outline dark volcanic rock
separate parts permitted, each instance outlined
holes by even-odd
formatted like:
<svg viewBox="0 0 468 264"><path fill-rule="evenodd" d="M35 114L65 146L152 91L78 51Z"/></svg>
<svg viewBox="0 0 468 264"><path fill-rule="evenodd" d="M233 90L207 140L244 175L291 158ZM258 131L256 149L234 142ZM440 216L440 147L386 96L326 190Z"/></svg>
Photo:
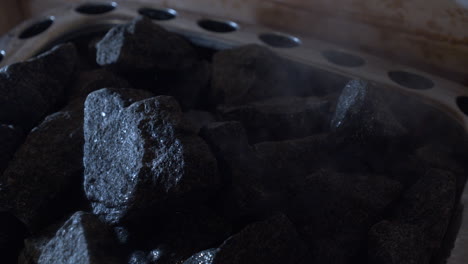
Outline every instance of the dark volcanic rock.
<svg viewBox="0 0 468 264"><path fill-rule="evenodd" d="M379 219L390 204L399 197L401 190L400 184L394 181L378 175L344 174L326 171L320 171L294 183L292 187L294 197L289 207L289 215L301 235L310 247L312 256L310 263L351 263L365 245L367 234L372 225Z"/></svg>
<svg viewBox="0 0 468 264"><path fill-rule="evenodd" d="M200 252L192 256L183 263L184 264L212 264L215 256L218 251L218 249L209 249Z"/></svg>
<svg viewBox="0 0 468 264"><path fill-rule="evenodd" d="M351 143L356 143L362 145L372 145L375 149L382 145L385 146L392 140L400 139L406 135L407 131L394 116L387 104L384 97L379 95L379 90L369 83L363 80L352 80L345 87L338 101L334 115L331 122L331 129L335 132L338 137L343 137L346 142Z"/></svg>
<svg viewBox="0 0 468 264"><path fill-rule="evenodd" d="M5 212L0 212L0 251L2 263L17 263L18 255L20 251L23 246L23 240L27 235L27 230L25 226L17 219L9 213Z"/></svg>
<svg viewBox="0 0 468 264"><path fill-rule="evenodd" d="M178 104L172 97L162 96L141 100L150 95L142 91L127 89L103 89L90 94L86 100L84 132L85 136L84 156L85 176L85 191L88 198L92 203L93 212L103 217L106 222L114 224L151 212L150 208L171 201L191 200L196 197L203 197L217 186L217 163L205 142L199 138L185 120Z"/></svg>
<svg viewBox="0 0 468 264"><path fill-rule="evenodd" d="M426 242L423 233L417 226L397 222L383 221L373 226L369 233L368 263L373 264L420 264L429 263L426 255Z"/></svg>
<svg viewBox="0 0 468 264"><path fill-rule="evenodd" d="M129 24L116 26L109 31L100 42L96 43L97 53L97 63L102 66L108 66L119 71L143 71L156 69L163 70L174 70L183 69L191 66L196 61L196 53L189 43L178 35L170 32L152 22L151 20L145 17L138 17Z"/></svg>
<svg viewBox="0 0 468 264"><path fill-rule="evenodd" d="M450 172L437 169L431 169L414 185L406 192L399 204L395 209L395 212L391 218L392 220L417 226L421 229L425 236L428 259L430 259L430 256L440 248L443 238L445 234L455 205L456 189L456 177Z"/></svg>
<svg viewBox="0 0 468 264"><path fill-rule="evenodd" d="M273 141L304 137L317 133L322 132L327 126L330 103L323 99L312 97L305 98L295 97L278 97L245 105L237 106L224 106L218 107L218 111L224 120L231 120L240 121L246 129L249 136L250 142Z"/></svg>
<svg viewBox="0 0 468 264"><path fill-rule="evenodd" d="M140 233L147 237L150 232L152 237L148 239L138 239L141 241L149 241L145 247L154 249L147 255L147 259L153 258L157 258L156 263L161 264L181 263L195 253L207 248L217 246L231 234L231 226L222 218L215 214L211 209L201 207L178 210L174 212L167 212L162 215L156 220L152 222L152 226L141 231Z"/></svg>
<svg viewBox="0 0 468 264"><path fill-rule="evenodd" d="M272 264L288 264L297 263L302 260L305 256L306 247L299 238L293 225L285 215L279 214L264 221L252 223L239 233L229 238L216 250L210 250L198 253L184 263L186 264L199 263L194 261L198 259L203 263L212 264L255 264L259 263Z"/></svg>
<svg viewBox="0 0 468 264"><path fill-rule="evenodd" d="M326 166L330 163L331 144L329 141L327 134L319 134L297 139L281 141L266 142L255 144L254 147L255 152L260 159L271 168L273 175L276 175L276 180L280 180L282 178L287 183L292 176L304 176ZM290 177L285 177L286 174Z"/></svg>
<svg viewBox="0 0 468 264"><path fill-rule="evenodd" d="M83 102L76 101L59 112L49 116L28 135L24 143L15 154L8 167L1 178L0 193L0 207L11 211L33 231L63 215L67 211L73 210L74 202L78 202L82 195L81 185L83 172L83 165L82 161L83 153L82 149L83 143Z"/></svg>
<svg viewBox="0 0 468 264"><path fill-rule="evenodd" d="M186 119L193 126L197 134L200 132L201 128L202 128L207 125L216 121L216 117L211 112L196 110L191 110L184 113L185 120Z"/></svg>
<svg viewBox="0 0 468 264"><path fill-rule="evenodd" d="M210 146L217 158L225 189L223 192L225 198L221 203L222 210L230 217L236 218L249 215L257 215L262 214L264 209L270 209L268 203L273 199L273 193L268 190L267 185L268 181L264 180L265 171L265 167L261 160L257 157L248 143L246 134L244 129L239 122L234 121L230 122L221 122L209 124L201 130L200 134Z"/></svg>
<svg viewBox="0 0 468 264"><path fill-rule="evenodd" d="M0 175L3 173L13 155L24 139L24 135L21 129L17 127L10 125L4 125L0 124Z"/></svg>
<svg viewBox="0 0 468 264"><path fill-rule="evenodd" d="M30 60L13 64L5 67L0 72L0 122L10 124L17 125L28 131L58 106L64 102L65 96L65 85L73 75L77 60L76 48L71 44L65 44L56 47L50 51Z"/></svg>
<svg viewBox="0 0 468 264"><path fill-rule="evenodd" d="M283 59L267 48L257 45L248 45L240 47L221 51L215 54L213 60L213 70L211 88L211 96L216 104L221 104L236 105L278 96L294 95L293 86L290 81L294 79L290 72L287 61Z"/></svg>
<svg viewBox="0 0 468 264"><path fill-rule="evenodd" d="M72 263L89 264L112 264L123 263L119 258L117 244L114 240L112 233L108 227L104 224L94 215L82 212L77 212L58 230L54 238L51 239L44 248L39 259L38 264Z"/></svg>
<svg viewBox="0 0 468 264"><path fill-rule="evenodd" d="M109 71L104 69L97 69L80 73L71 90L69 93L69 97L75 98L78 97L86 97L90 93L97 90L104 88L131 88L131 85L125 80L121 78Z"/></svg>

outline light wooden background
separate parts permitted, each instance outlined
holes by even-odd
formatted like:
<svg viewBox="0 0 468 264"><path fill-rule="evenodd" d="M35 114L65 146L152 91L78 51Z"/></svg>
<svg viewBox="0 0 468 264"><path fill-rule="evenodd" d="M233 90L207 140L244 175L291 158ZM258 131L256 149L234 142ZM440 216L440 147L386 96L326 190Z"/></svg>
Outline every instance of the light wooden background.
<svg viewBox="0 0 468 264"><path fill-rule="evenodd" d="M199 12L204 14L228 18L244 22L261 24L299 35L308 35L339 44L348 48L363 51L417 67L468 84L468 0L274 0L126 0L119 0L144 2L157 5L166 5L173 8ZM4 32L19 21L45 11L51 7L64 2L84 2L80 0L0 0L0 32Z"/></svg>

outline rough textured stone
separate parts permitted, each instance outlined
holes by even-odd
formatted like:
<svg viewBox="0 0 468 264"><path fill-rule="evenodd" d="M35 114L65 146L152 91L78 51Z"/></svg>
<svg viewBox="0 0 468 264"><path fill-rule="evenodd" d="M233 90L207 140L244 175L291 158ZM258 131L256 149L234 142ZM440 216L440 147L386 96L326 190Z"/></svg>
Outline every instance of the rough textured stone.
<svg viewBox="0 0 468 264"><path fill-rule="evenodd" d="M456 189L456 177L450 172L437 169L431 169L412 186L405 194L399 203L396 207L394 212L390 218L390 220L412 225L416 226L421 229L426 241L426 251L427 259L430 259L431 255L439 249L447 229L455 205Z"/></svg>
<svg viewBox="0 0 468 264"><path fill-rule="evenodd" d="M154 23L149 19L145 17L138 17L129 24L114 26L104 37L101 41L96 44L97 52L97 63L102 66L108 66L119 71L142 71L158 69L161 70L170 70L183 69L189 67L195 62L196 56L195 50L191 47L190 43L185 40L178 35L167 31Z"/></svg>
<svg viewBox="0 0 468 264"><path fill-rule="evenodd" d="M77 59L76 48L71 44L63 44L37 57L27 61L13 64L5 67L0 70L0 122L10 124L17 125L28 131L63 102L65 98L65 85L73 75Z"/></svg>
<svg viewBox="0 0 468 264"><path fill-rule="evenodd" d="M125 80L121 78L109 71L104 69L97 69L80 73L77 79L69 92L69 97L75 98L78 97L86 97L90 93L97 90L104 88L131 88L131 85Z"/></svg>
<svg viewBox="0 0 468 264"><path fill-rule="evenodd" d="M108 227L104 224L95 216L91 214L82 212L77 212L59 229L54 237L47 244L44 248L39 259L38 264L52 264L56 263L79 264L112 264L123 263L118 256L119 254L117 244L114 240L112 233Z"/></svg>
<svg viewBox="0 0 468 264"><path fill-rule="evenodd" d="M18 148L24 140L24 135L21 129L12 125L4 125L0 124L0 176L7 166L13 155Z"/></svg>
<svg viewBox="0 0 468 264"><path fill-rule="evenodd" d="M274 195L268 187L264 178L266 171L265 167L261 160L256 156L253 150L248 143L246 134L244 129L239 122L234 121L232 122L222 122L212 123L208 125L201 130L200 134L210 146L217 158L225 188L223 191L224 200L220 201L220 206L224 212L235 220L240 217L262 214L265 209L272 210L270 203Z"/></svg>
<svg viewBox="0 0 468 264"><path fill-rule="evenodd" d="M218 250L219 249L209 249L200 252L194 255L185 261L183 264L212 264L213 262L213 260Z"/></svg>
<svg viewBox="0 0 468 264"><path fill-rule="evenodd" d="M385 98L379 95L379 91L369 83L363 80L351 80L343 90L338 102L334 115L331 122L331 129L336 133L338 137L343 137L348 142L368 145L372 145L376 148L386 144L389 140L399 139L407 134L407 131L398 121L390 110L386 103Z"/></svg>
<svg viewBox="0 0 468 264"><path fill-rule="evenodd" d="M246 129L249 136L250 142L273 141L304 137L321 132L327 128L328 114L330 103L323 99L312 97L305 98L295 97L280 97L238 106L224 106L218 107L218 111L224 120L231 120L240 121Z"/></svg>
<svg viewBox="0 0 468 264"><path fill-rule="evenodd" d="M237 48L221 51L215 54L213 60L213 70L211 88L211 96L216 104L234 104L236 105L278 96L294 95L294 93L290 80L294 79L290 72L286 61L267 48L257 45L245 45Z"/></svg>
<svg viewBox="0 0 468 264"><path fill-rule="evenodd" d="M15 154L0 180L0 207L11 211L32 230L36 229L48 224L68 211L73 210L74 202L78 201L82 196L81 186L83 171L82 157L83 135L83 102L77 101L58 112L49 116L28 135L24 143Z"/></svg>
<svg viewBox="0 0 468 264"><path fill-rule="evenodd" d="M198 260L202 263L217 264L233 264L237 263L248 264L266 263L271 264L287 264L298 263L306 255L305 251L306 247L299 238L293 225L285 215L279 214L264 221L252 223L239 233L229 238L216 250L210 250L198 253L184 263L186 264L197 263L193 261Z"/></svg>
<svg viewBox="0 0 468 264"><path fill-rule="evenodd" d="M288 214L301 235L310 247L312 256L310 263L351 263L365 245L367 234L372 225L381 217L389 205L399 197L402 188L399 183L378 175L344 174L327 171L319 171L301 180L297 180L292 186L292 197Z"/></svg>
<svg viewBox="0 0 468 264"><path fill-rule="evenodd" d="M369 233L368 263L373 264L420 264L429 263L426 255L426 242L423 234L417 226L396 222L384 221L381 222L373 226Z"/></svg>
<svg viewBox="0 0 468 264"><path fill-rule="evenodd" d="M218 182L216 161L205 142L199 138L185 120L178 104L172 97L160 96L143 100L148 94L142 91L119 89L103 89L90 94L86 100L84 132L85 136L84 156L85 176L85 192L92 205L94 213L101 215L106 222L114 224L134 218L154 206L161 205L167 201L183 200L206 195L206 192L214 189ZM129 99L133 99L133 104Z"/></svg>

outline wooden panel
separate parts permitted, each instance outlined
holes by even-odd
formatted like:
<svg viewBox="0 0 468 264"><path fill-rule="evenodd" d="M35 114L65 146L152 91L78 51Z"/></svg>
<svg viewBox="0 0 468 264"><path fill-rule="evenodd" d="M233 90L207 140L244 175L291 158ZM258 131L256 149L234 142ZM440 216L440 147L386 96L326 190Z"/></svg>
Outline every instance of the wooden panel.
<svg viewBox="0 0 468 264"><path fill-rule="evenodd" d="M360 50L380 56L390 58L398 62L415 66L424 70L468 84L468 0L383 0L379 1L365 0L210 0L188 1L184 0L119 0L124 1L135 1L157 5L166 5L174 8L201 13L209 16L224 17L248 23L256 23L299 35L306 35L336 43L347 48ZM65 2L79 2L79 0L22 0L27 15L31 16L42 12L52 6Z"/></svg>

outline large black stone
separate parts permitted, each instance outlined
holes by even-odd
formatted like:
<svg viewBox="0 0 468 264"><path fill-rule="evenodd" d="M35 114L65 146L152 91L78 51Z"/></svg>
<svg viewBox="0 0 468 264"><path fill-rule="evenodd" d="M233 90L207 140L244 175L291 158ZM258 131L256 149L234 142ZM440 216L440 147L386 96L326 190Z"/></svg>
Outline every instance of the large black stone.
<svg viewBox="0 0 468 264"><path fill-rule="evenodd" d="M0 175L3 173L13 155L24 139L24 135L21 129L12 125L4 125L0 124Z"/></svg>
<svg viewBox="0 0 468 264"><path fill-rule="evenodd" d="M83 197L81 186L83 174L83 101L75 101L60 111L49 116L27 136L25 141L15 154L8 167L1 178L0 198L0 206L4 209L10 210L33 231L48 224L68 211L74 210L73 206Z"/></svg>
<svg viewBox="0 0 468 264"><path fill-rule="evenodd" d="M196 254L185 262L185 264L199 263L208 264L255 264L259 263L272 264L288 264L299 263L306 255L306 247L300 239L294 227L287 217L283 214L279 214L261 222L256 222L249 225L237 234L230 237L217 249L209 250ZM201 262L193 262L198 259Z"/></svg>
<svg viewBox="0 0 468 264"><path fill-rule="evenodd" d="M294 86L291 82L294 78L290 71L287 61L283 59L267 48L259 45L248 45L221 51L215 54L213 60L213 70L211 88L211 96L216 104L221 104L236 105L278 96L294 95Z"/></svg>
<svg viewBox="0 0 468 264"><path fill-rule="evenodd" d="M85 136L84 156L85 176L85 192L92 205L94 213L101 215L106 222L115 224L151 212L150 207L159 206L169 201L189 201L196 197L203 197L216 187L218 181L216 161L206 143L197 136L192 128L185 120L178 104L172 97L162 96L145 99L151 95L142 91L127 89L103 89L90 94L86 100L84 132Z"/></svg>
<svg viewBox="0 0 468 264"><path fill-rule="evenodd" d="M233 120L240 121L246 129L249 136L250 142L273 141L304 137L321 132L328 128L327 126L330 103L323 99L312 97L303 98L299 97L280 97L238 106L224 106L218 107L218 111L224 120Z"/></svg>
<svg viewBox="0 0 468 264"><path fill-rule="evenodd" d="M389 205L399 197L401 190L401 185L397 182L378 175L344 174L327 171L319 171L292 184L292 198L289 207L288 214L297 227L298 231L311 248L311 263L353 263L360 251L364 249L368 231L383 214Z"/></svg>
<svg viewBox="0 0 468 264"><path fill-rule="evenodd" d="M0 122L10 124L17 125L28 131L59 106L64 103L65 97L65 86L74 73L77 60L77 55L75 47L71 44L63 44L37 57L27 61L17 63L4 67L0 72Z"/></svg>
<svg viewBox="0 0 468 264"><path fill-rule="evenodd" d="M89 264L113 264L124 263L119 255L119 249L109 228L94 215L89 213L77 212L59 229L55 235L47 244L43 249L39 258L38 264L72 263Z"/></svg>
<svg viewBox="0 0 468 264"><path fill-rule="evenodd" d="M151 20L145 17L138 17L129 24L114 26L104 37L101 41L96 44L97 52L96 60L99 65L104 66L108 66L118 71L144 71L157 69L162 70L176 70L190 67L196 61L196 53L189 43L178 35L170 32L152 22Z"/></svg>

